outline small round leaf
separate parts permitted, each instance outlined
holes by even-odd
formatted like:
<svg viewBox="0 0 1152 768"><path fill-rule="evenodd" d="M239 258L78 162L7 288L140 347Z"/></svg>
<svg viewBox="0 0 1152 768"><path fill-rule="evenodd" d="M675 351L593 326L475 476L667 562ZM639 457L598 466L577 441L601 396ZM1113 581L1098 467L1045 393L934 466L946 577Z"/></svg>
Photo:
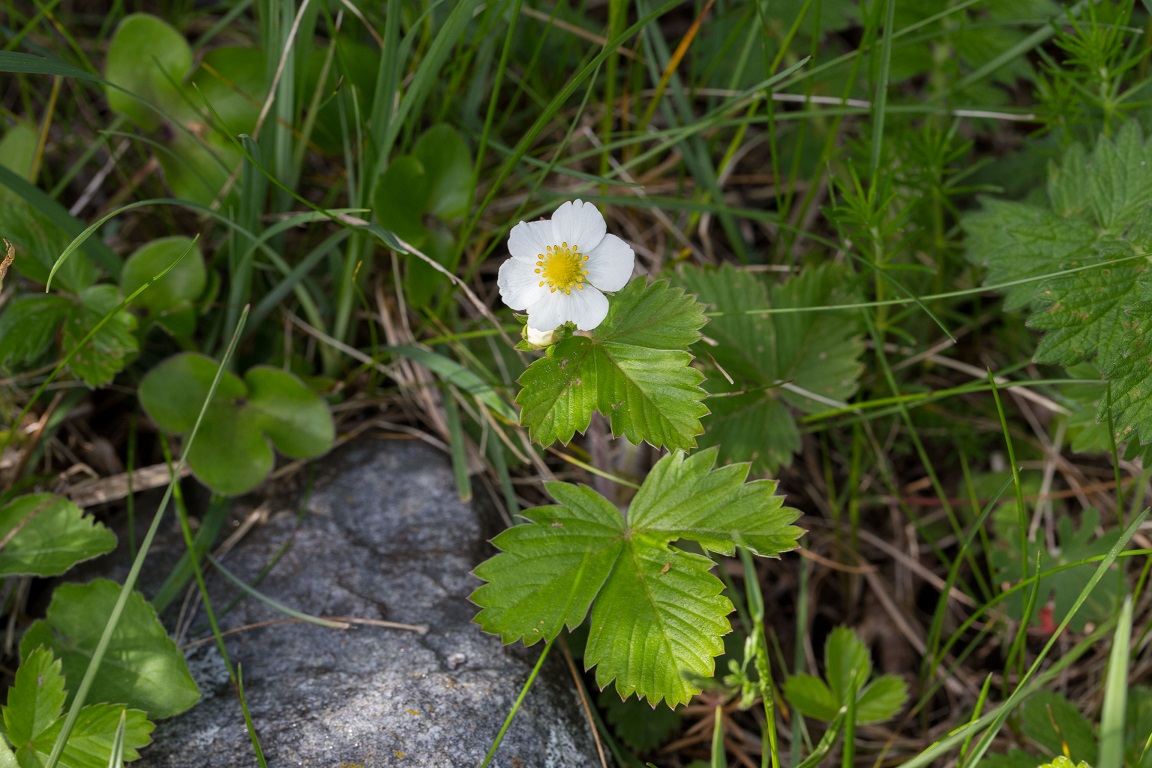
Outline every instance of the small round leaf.
<svg viewBox="0 0 1152 768"><path fill-rule="evenodd" d="M260 427L281 453L292 458L311 458L327 452L334 442L334 424L328 408L321 398L308 388L296 377L279 369L261 366L249 370L245 377L250 393L246 409L258 414Z"/></svg>

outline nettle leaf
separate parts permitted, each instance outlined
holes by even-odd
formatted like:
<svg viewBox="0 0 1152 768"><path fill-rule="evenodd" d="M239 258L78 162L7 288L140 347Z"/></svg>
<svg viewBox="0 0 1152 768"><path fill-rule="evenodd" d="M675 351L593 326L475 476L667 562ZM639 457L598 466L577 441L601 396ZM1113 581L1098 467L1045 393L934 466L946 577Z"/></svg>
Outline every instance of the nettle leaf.
<svg viewBox="0 0 1152 768"><path fill-rule="evenodd" d="M649 284L644 277L634 279L611 300L608 318L588 336L571 336L555 344L521 376L517 402L521 407L521 423L528 427L531 438L546 446L554 441L569 442L576 431L585 432L595 410L609 418L614 436L624 435L633 445L645 441L657 447L689 449L703 430L700 419L709 412L701 401L707 395L700 386L704 376L690 365L693 359L686 348L700 337L699 329L706 322L701 305L665 280Z"/></svg>
<svg viewBox="0 0 1152 768"><path fill-rule="evenodd" d="M802 674L789 677L784 686L785 695L795 708L806 715L827 722L832 720L850 701L854 689L856 694L856 723L875 723L894 717L907 699L908 693L905 681L894 675L883 675L872 680L872 663L870 653L853 631L846 627L836 627L825 644L825 681L811 675Z"/></svg>
<svg viewBox="0 0 1152 768"><path fill-rule="evenodd" d="M56 576L63 573L78 563L109 552L116 547L116 535L84 513L80 508L66 499L49 494L33 494L16 498L0 508L0 538L6 542L0 550L0 576L16 575Z"/></svg>
<svg viewBox="0 0 1152 768"><path fill-rule="evenodd" d="M1152 175L1143 170L1152 166L1152 141L1146 141L1137 122L1125 124L1113 139L1101 138L1090 153L1077 145L1066 152L1060 165L1051 168L1046 205L1038 205L985 200L983 211L966 218L969 260L988 266L987 284L1046 276L1044 281L1026 283L1005 289L1007 307L1032 309L1028 325L1045 332L1036 352L1037 361L1072 366L1085 361L1095 363L1113 384L1112 416L1119 440L1137 436L1142 445L1152 441L1152 409L1146 404L1152 388L1152 367L1141 324L1152 304L1152 286L1145 275L1148 260L1142 256L1152 245ZM1102 399L1097 418L1106 421L1108 404Z"/></svg>
<svg viewBox="0 0 1152 768"><path fill-rule="evenodd" d="M46 763L64 723L62 712L67 697L61 662L45 647L36 647L25 659L17 671L14 685L10 687L7 703L2 709L6 736L16 749L16 756L0 753L0 766L19 765L27 767ZM123 757L127 762L139 758L137 749L150 743L153 725L141 710L125 709L124 705L98 704L83 707L57 765L67 768L106 768L110 763L115 735L122 712L126 715ZM7 745L0 744L0 750L7 750Z"/></svg>
<svg viewBox="0 0 1152 768"><path fill-rule="evenodd" d="M705 420L706 434L700 439L701 445L718 445L727 461L751 461L755 472L769 472L788 462L800 446L800 433L788 406L812 413L849 398L855 392L862 369L860 358L864 350L853 315L828 309L767 315L763 310L836 306L851 299L842 287L851 280L848 271L835 266L810 269L783 283L767 286L756 276L726 264L718 270L685 269L680 276L685 285L717 311L706 333L717 344L703 349L734 383L718 372L707 379L713 414Z"/></svg>
<svg viewBox="0 0 1152 768"><path fill-rule="evenodd" d="M525 511L528 522L504 531L492 541L502 552L479 566L475 574L486 582L470 598L482 608L475 619L485 631L501 635L505 644L521 640L527 645L555 638L564 627L573 629L582 623L591 606L591 624L585 656L586 665L597 667L597 680L602 688L615 679L617 692L625 699L633 693L655 705L664 699L671 706L686 702L700 689L690 681L713 676L714 658L723 652L722 636L731 630L726 616L733 610L709 558L671 546L678 539L694 540L706 550L730 553L738 543L765 557L795 548L801 529L791 525L799 513L784 506L773 481L746 482L748 466L715 467L715 449L689 457L674 453L659 460L624 517L607 499L584 486L549 482L548 491L559 504Z"/></svg>
<svg viewBox="0 0 1152 768"><path fill-rule="evenodd" d="M223 495L245 493L263 481L275 462L270 443L283 454L291 458L313 458L328 451L336 438L331 413L323 400L296 377L284 371L268 367L255 367L247 372L243 380L228 371L223 374L187 458L189 466L204 483ZM175 434L187 433L194 426L220 365L205 355L186 353L172 357L152 369L141 382L138 396L146 412L161 428Z"/></svg>
<svg viewBox="0 0 1152 768"><path fill-rule="evenodd" d="M156 719L170 717L191 707L199 698L199 691L188 670L183 655L166 633L154 610L139 593L133 592L126 603L89 695L89 700L120 703L143 710ZM45 619L34 622L25 633L20 645L21 659L30 659L39 645L49 648L61 661L65 679L81 681L119 595L121 586L109 580L97 580L87 584L64 583L55 589Z"/></svg>

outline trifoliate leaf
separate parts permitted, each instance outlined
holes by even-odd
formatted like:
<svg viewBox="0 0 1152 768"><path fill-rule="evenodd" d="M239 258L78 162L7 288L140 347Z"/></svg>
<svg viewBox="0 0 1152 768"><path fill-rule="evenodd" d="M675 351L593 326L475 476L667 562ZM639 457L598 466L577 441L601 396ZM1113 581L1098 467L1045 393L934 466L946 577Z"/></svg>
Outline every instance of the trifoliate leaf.
<svg viewBox="0 0 1152 768"><path fill-rule="evenodd" d="M871 681L872 663L869 651L853 631L846 627L837 627L828 638L825 647L825 674L827 682L813 676L804 674L788 677L784 687L785 696L794 707L806 715L826 722L831 721L851 700L854 691L856 698L855 718L857 723L871 723L883 721L895 716L907 699L907 686L903 680L893 675L883 675Z"/></svg>
<svg viewBox="0 0 1152 768"><path fill-rule="evenodd" d="M64 296L31 294L15 297L9 302L0 318L0 366L14 366L36 362L49 350L62 322L70 316L74 308L74 303Z"/></svg>
<svg viewBox="0 0 1152 768"><path fill-rule="evenodd" d="M168 636L153 609L139 593L132 592L119 619L89 695L89 700L122 703L144 710L153 718L170 717L191 707L199 698L199 692L189 672L183 655ZM30 659L39 645L49 648L61 659L65 678L79 682L82 678L119 596L121 586L108 580L98 580L85 584L62 583L54 592L45 619L34 622L25 633L20 646L22 659Z"/></svg>
<svg viewBox="0 0 1152 768"><path fill-rule="evenodd" d="M1037 348L1036 360L1070 365L1093 361L1112 382L1112 416L1119 440L1137 436L1142 444L1152 441L1152 409L1146 404L1152 388L1152 366L1144 344L1141 323L1152 303L1152 287L1143 274L1147 267L1146 255L1152 242L1152 175L1145 170L1152 166L1152 141L1145 141L1138 123L1132 122L1122 127L1113 139L1101 138L1091 152L1074 146L1051 171L1046 206L985 200L985 211L967 217L969 259L987 265L989 284L1028 277L1044 277L1048 279L1006 288L1006 305L1012 308L1029 306L1036 312L1029 319L1030 326L1047 332ZM1106 421L1108 404L1102 401L1098 418Z"/></svg>
<svg viewBox="0 0 1152 768"><path fill-rule="evenodd" d="M695 446L695 437L703 431L699 420L709 411L700 401L707 395L700 386L704 376L690 365L692 358L686 347L699 337L699 329L705 322L702 307L680 289L670 287L666 280L648 284L645 278L636 278L612 299L607 319L588 336L572 336L550 347L546 356L533 363L519 380L522 388L516 402L521 406L521 423L528 427L531 437L545 446L556 440L568 443L576 431L585 432L594 410L609 418L614 436L624 435L634 445L644 441L656 446L683 450Z"/></svg>
<svg viewBox="0 0 1152 768"><path fill-rule="evenodd" d="M707 329L707 336L717 344L700 348L722 371L708 377L713 414L705 420L706 433L699 441L704 445L719 445L725 460L751 461L755 472L771 471L787 461L800 446L798 429L785 403L808 413L825 409L853 395L863 368L859 360L864 350L852 315L830 309L807 310L816 307L831 307L851 300L843 287L851 276L840 267L813 268L785 282L768 287L756 276L727 265L713 271L687 269L680 275L687 287L718 312ZM766 314L769 308L801 311Z"/></svg>
<svg viewBox="0 0 1152 768"><path fill-rule="evenodd" d="M689 539L712 551L731 552L738 543L770 557L795 547L801 530L791 525L799 513L783 506L772 482L746 482L747 466L715 468L715 448L686 459L682 454L669 455L657 463L634 500L627 517L590 488L555 482L546 486L559 505L532 509L523 514L530 522L508 529L493 540L502 553L478 566L475 574L486 582L470 598L482 608L475 619L485 631L500 634L505 642L551 640L566 626L573 629L593 607L585 663L597 666L597 681L602 687L615 679L617 692L675 706L700 691L690 680L712 676L715 657L723 651L721 637L731 629L725 616L733 610L720 581L710 573L711 559L669 545L677 539Z"/></svg>
<svg viewBox="0 0 1152 768"><path fill-rule="evenodd" d="M28 655L20 666L3 711L6 736L17 750L17 757L5 762L12 753L2 754L8 745L0 743L0 768L17 764L23 767L45 765L66 719L61 716L66 697L65 682L60 661L54 658L51 651L43 647L38 647ZM67 768L105 768L109 765L114 738L122 711L126 714L123 758L127 761L138 759L137 749L148 744L153 727L143 712L112 704L98 704L83 707L57 765Z"/></svg>
<svg viewBox="0 0 1152 768"><path fill-rule="evenodd" d="M252 489L264 479L273 466L274 457L268 440L282 453L293 458L311 458L327 452L334 440L334 426L327 405L298 379L285 371L266 367L256 367L248 371L243 380L233 374L224 372L187 457L190 467L203 482L222 494L238 494ZM220 366L208 356L188 353L171 357L151 370L140 383L139 398L146 412L162 428L175 434L189 431L195 423Z"/></svg>
<svg viewBox="0 0 1152 768"><path fill-rule="evenodd" d="M0 508L0 537L6 542L0 550L0 576L20 574L43 576L60 575L78 563L109 552L115 548L116 536L101 524L83 514L81 509L66 499L44 493L18 497Z"/></svg>

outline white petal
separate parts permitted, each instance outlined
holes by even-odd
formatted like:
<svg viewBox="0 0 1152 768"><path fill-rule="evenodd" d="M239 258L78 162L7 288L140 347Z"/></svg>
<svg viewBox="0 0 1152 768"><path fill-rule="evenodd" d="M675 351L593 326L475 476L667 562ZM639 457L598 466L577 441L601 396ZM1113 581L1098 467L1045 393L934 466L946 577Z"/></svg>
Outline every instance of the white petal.
<svg viewBox="0 0 1152 768"><path fill-rule="evenodd" d="M541 347L551 345L556 339L556 330L542 331L529 325L525 326L526 331L523 338L530 344Z"/></svg>
<svg viewBox="0 0 1152 768"><path fill-rule="evenodd" d="M570 295L560 292L550 293L528 308L529 319L528 324L533 328L544 331L551 330L568 321L574 322L579 330L590 331L604 321L608 311L608 300L597 290L590 286L582 290L573 290Z"/></svg>
<svg viewBox="0 0 1152 768"><path fill-rule="evenodd" d="M534 222L521 222L514 227L509 234L508 247L510 254L518 260L530 262L534 265L540 255L545 253L548 246L557 244L552 241L553 225L548 221L536 221Z"/></svg>
<svg viewBox="0 0 1152 768"><path fill-rule="evenodd" d="M570 247L578 247L581 253L587 254L600 244L606 233L606 221L594 205L577 200L562 204L553 215L552 222L554 244L568 243Z"/></svg>
<svg viewBox="0 0 1152 768"><path fill-rule="evenodd" d="M603 291L618 291L626 285L634 270L635 256L633 249L624 241L615 235L607 234L594 251L586 254L589 258L585 265L588 272L587 280Z"/></svg>
<svg viewBox="0 0 1152 768"><path fill-rule="evenodd" d="M530 264L520 260L513 258L505 261L500 267L498 277L498 286L503 302L514 310L523 310L549 294L547 286L540 286L540 276L534 272L534 261Z"/></svg>

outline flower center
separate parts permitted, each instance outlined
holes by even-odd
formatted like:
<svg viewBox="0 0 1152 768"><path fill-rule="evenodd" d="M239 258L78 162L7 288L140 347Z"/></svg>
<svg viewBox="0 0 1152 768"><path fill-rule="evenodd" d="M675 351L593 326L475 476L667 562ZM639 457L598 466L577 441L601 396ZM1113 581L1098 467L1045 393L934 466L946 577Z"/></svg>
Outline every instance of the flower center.
<svg viewBox="0 0 1152 768"><path fill-rule="evenodd" d="M589 257L581 254L576 245L570 246L564 241L560 246L546 246L546 253L538 255L535 272L541 276L540 286L549 285L550 292L554 293L558 290L570 295L573 287L583 291L585 278L589 271L583 268Z"/></svg>

